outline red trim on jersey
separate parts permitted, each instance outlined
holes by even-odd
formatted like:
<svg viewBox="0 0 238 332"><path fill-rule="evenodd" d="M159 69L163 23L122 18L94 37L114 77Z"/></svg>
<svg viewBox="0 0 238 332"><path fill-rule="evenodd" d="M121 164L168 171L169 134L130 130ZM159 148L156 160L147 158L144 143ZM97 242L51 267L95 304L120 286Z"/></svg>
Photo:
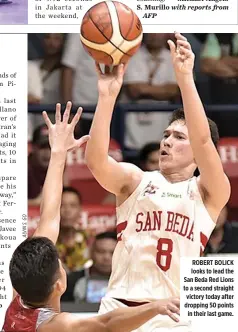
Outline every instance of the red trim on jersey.
<svg viewBox="0 0 238 332"><path fill-rule="evenodd" d="M36 325L40 309L36 309L26 308L21 303L19 295L17 295L13 300L9 306L6 312L4 325L3 326L3 331L10 332L36 332Z"/></svg>
<svg viewBox="0 0 238 332"><path fill-rule="evenodd" d="M117 299L116 297L116 300L130 307L134 307L146 304L150 303L148 302L137 302L129 301L122 299Z"/></svg>
<svg viewBox="0 0 238 332"><path fill-rule="evenodd" d="M206 245L208 241L208 239L204 233L200 232L200 244L201 242L200 251L200 255L202 255L205 249Z"/></svg>
<svg viewBox="0 0 238 332"><path fill-rule="evenodd" d="M120 241L122 240L123 231L126 229L128 223L129 222L125 221L121 223L120 223L116 226L117 236L117 240Z"/></svg>

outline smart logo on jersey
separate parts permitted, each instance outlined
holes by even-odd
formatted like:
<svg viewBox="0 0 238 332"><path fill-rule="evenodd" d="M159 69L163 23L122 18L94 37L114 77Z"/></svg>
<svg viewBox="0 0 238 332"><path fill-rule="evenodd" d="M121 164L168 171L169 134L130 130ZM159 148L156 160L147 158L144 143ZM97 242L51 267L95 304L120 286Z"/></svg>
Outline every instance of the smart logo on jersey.
<svg viewBox="0 0 238 332"><path fill-rule="evenodd" d="M160 188L152 184L151 180L148 185L146 187L144 191L143 196L154 194L156 193L156 191Z"/></svg>
<svg viewBox="0 0 238 332"><path fill-rule="evenodd" d="M182 195L181 194L177 194L166 192L168 193L163 192L161 196L161 197L174 198L182 198Z"/></svg>

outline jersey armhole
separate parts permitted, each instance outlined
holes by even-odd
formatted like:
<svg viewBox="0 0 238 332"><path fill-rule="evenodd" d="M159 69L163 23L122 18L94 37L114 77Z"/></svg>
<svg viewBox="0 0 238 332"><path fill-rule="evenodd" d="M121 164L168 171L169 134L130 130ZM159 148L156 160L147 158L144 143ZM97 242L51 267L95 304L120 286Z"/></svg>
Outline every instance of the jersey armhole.
<svg viewBox="0 0 238 332"><path fill-rule="evenodd" d="M150 175L155 172L144 172L142 178L140 182L133 192L128 197L123 203L116 207L116 211L118 212L128 204L134 197L140 193L144 185L147 180L149 175ZM154 171L156 172L158 171Z"/></svg>

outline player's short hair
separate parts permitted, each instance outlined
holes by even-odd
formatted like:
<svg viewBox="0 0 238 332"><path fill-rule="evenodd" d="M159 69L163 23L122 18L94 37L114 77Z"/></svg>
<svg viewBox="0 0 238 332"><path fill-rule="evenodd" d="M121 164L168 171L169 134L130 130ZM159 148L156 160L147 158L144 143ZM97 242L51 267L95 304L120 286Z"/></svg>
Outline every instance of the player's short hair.
<svg viewBox="0 0 238 332"><path fill-rule="evenodd" d="M71 193L75 194L78 198L79 202L82 203L82 197L79 191L73 187L67 186L68 187L63 187L63 193Z"/></svg>
<svg viewBox="0 0 238 332"><path fill-rule="evenodd" d="M148 158L149 154L155 151L158 151L160 148L160 143L158 142L151 142L143 146L141 150L140 149L139 158L140 163L141 163L145 162Z"/></svg>
<svg viewBox="0 0 238 332"><path fill-rule="evenodd" d="M10 276L13 287L25 303L45 304L53 289L53 285L59 277L59 266L58 253L52 241L45 237L32 237L34 238L29 238L22 242L14 251L10 264Z"/></svg>
<svg viewBox="0 0 238 332"><path fill-rule="evenodd" d="M209 118L207 117L208 122L210 130L212 140L216 148L219 140L219 135L218 128L215 122ZM172 114L171 118L169 122L169 125L176 121L181 120L185 121L185 117L184 110L183 108L179 108L175 110L174 110Z"/></svg>

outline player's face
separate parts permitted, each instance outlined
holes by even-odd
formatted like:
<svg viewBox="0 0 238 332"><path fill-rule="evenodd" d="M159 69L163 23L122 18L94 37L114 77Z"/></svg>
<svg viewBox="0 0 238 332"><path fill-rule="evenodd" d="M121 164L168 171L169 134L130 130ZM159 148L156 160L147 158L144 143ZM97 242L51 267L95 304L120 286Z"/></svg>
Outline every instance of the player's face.
<svg viewBox="0 0 238 332"><path fill-rule="evenodd" d="M112 239L100 239L95 242L92 254L94 265L94 266L101 274L108 275L111 273L112 262L112 258L114 250L116 245L116 241Z"/></svg>
<svg viewBox="0 0 238 332"><path fill-rule="evenodd" d="M173 122L164 132L164 135L160 147L160 151L159 166L161 171L167 172L171 172L175 173L180 171L185 168L194 164L194 160L193 153L189 140L187 127L184 121L181 120Z"/></svg>
<svg viewBox="0 0 238 332"><path fill-rule="evenodd" d="M80 215L81 209L81 205L78 197L75 193L71 192L66 192L62 194L61 213L61 221L62 225L71 225L77 223L78 220Z"/></svg>

